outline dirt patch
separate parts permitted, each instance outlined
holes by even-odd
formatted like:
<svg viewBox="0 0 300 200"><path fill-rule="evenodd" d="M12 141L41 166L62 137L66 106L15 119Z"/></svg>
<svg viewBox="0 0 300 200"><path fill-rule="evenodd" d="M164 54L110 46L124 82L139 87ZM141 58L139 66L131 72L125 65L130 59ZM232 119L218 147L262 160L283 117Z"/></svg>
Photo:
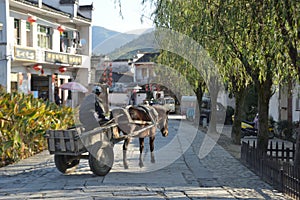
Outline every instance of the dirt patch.
<svg viewBox="0 0 300 200"><path fill-rule="evenodd" d="M229 153L234 157L239 160L240 160L241 156L241 145L237 145L232 143L231 138L230 138L223 134L222 133L220 137L217 142L220 146L221 146Z"/></svg>

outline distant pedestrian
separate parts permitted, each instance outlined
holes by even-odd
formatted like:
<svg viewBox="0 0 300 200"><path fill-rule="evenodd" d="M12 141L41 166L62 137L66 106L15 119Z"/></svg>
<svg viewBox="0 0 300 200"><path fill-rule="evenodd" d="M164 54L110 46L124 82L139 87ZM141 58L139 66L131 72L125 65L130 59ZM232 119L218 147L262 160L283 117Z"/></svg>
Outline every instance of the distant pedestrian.
<svg viewBox="0 0 300 200"><path fill-rule="evenodd" d="M61 104L61 99L58 94L58 92L55 92L55 102L59 107Z"/></svg>

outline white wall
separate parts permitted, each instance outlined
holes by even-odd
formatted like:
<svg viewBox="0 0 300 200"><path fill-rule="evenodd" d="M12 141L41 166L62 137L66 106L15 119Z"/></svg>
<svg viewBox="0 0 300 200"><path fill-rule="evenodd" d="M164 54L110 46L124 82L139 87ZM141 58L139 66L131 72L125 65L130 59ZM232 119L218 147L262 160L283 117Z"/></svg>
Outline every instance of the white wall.
<svg viewBox="0 0 300 200"><path fill-rule="evenodd" d="M279 92L276 92L271 98L269 104L269 116L272 116L275 121L278 121L279 119L279 113L280 109L279 104Z"/></svg>
<svg viewBox="0 0 300 200"><path fill-rule="evenodd" d="M129 99L129 97L127 93L110 93L108 96L109 103L113 106L111 107L118 106L124 106L128 105Z"/></svg>
<svg viewBox="0 0 300 200"><path fill-rule="evenodd" d="M272 116L275 121L284 120L288 119L287 118L287 88L285 87L281 87L280 93L279 91L276 91L272 97L271 97L269 105L269 115ZM298 85L296 85L293 90L292 110L293 116L293 121L299 121L300 119L300 111L297 111L297 101L299 101L298 94L299 93L300 95L300 86ZM300 106L300 101L299 104Z"/></svg>
<svg viewBox="0 0 300 200"><path fill-rule="evenodd" d="M300 85L296 85L293 91L293 121L300 121L300 109L299 111L300 105ZM298 104L298 109L297 107Z"/></svg>
<svg viewBox="0 0 300 200"><path fill-rule="evenodd" d="M11 85L10 81L11 65L11 60L9 56L7 55L12 55L11 49L12 45L8 42L10 41L8 37L9 37L10 31L9 31L11 27L9 23L6 22L10 20L9 15L9 0L1 0L0 3L0 19L1 19L0 23L3 23L2 30L0 30L0 43L2 43L0 46L0 85L6 87L6 92L10 92ZM7 44L7 45L4 44L8 43Z"/></svg>

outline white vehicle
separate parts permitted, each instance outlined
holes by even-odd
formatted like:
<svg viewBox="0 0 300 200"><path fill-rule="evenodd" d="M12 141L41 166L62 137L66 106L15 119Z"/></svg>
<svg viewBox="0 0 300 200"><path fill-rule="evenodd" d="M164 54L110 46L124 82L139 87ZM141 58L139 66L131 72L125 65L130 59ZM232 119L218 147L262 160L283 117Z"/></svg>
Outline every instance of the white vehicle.
<svg viewBox="0 0 300 200"><path fill-rule="evenodd" d="M175 111L175 102L174 98L170 97L165 97L163 98L159 98L158 100L158 104L163 105L170 113L174 113Z"/></svg>
<svg viewBox="0 0 300 200"><path fill-rule="evenodd" d="M182 115L186 115L188 110L192 110L192 109L196 110L197 101L197 97L195 96L182 96L180 104L181 112Z"/></svg>

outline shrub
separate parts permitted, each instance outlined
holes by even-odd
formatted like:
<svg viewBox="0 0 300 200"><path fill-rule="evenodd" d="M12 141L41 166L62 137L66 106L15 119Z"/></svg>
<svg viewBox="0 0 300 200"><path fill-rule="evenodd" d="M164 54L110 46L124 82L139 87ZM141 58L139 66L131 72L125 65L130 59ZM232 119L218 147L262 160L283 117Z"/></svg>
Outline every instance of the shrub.
<svg viewBox="0 0 300 200"><path fill-rule="evenodd" d="M234 114L234 110L233 107L229 106L228 105L226 109L226 113L225 124L229 125L228 124L230 125L231 124L233 123L233 119L232 118Z"/></svg>
<svg viewBox="0 0 300 200"><path fill-rule="evenodd" d="M297 133L296 129L299 127L299 123L297 122L293 122L290 127L289 124L288 120L282 120L277 122L277 128L279 135L280 138L294 142L295 142L296 137Z"/></svg>
<svg viewBox="0 0 300 200"><path fill-rule="evenodd" d="M2 92L0 99L0 167L28 157L40 152L45 149L47 144L44 135L45 131L49 129L65 129L73 125L74 127L73 112L72 108L66 107L60 107L55 104L48 101L45 102L41 99L36 99L31 95L19 94L15 93L11 94Z"/></svg>

